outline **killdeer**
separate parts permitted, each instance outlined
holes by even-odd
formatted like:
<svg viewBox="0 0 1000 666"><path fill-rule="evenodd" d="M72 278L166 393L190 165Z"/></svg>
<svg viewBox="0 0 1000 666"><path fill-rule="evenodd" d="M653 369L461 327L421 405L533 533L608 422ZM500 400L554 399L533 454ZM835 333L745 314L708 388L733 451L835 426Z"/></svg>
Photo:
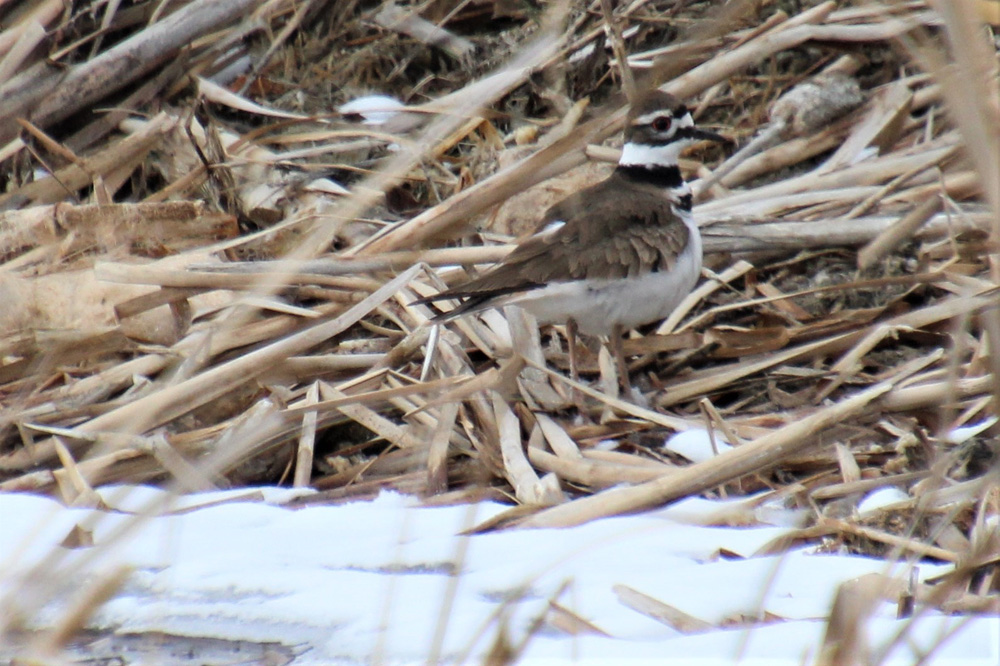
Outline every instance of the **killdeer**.
<svg viewBox="0 0 1000 666"><path fill-rule="evenodd" d="M722 136L696 127L687 108L671 95L655 89L635 101L628 113L623 151L617 167L607 179L562 200L547 211L536 232L519 244L505 259L475 279L415 302L420 305L446 299L462 299L458 307L434 317L432 321L441 322L489 308L515 304L532 313L542 324L566 323L572 375L576 378L575 341L577 329L590 335L609 336L623 388L630 397L635 397L628 379L621 339L626 330L667 317L696 284L702 265L702 242L691 212L692 194L679 169L678 160L681 149L700 140L725 141Z"/></svg>

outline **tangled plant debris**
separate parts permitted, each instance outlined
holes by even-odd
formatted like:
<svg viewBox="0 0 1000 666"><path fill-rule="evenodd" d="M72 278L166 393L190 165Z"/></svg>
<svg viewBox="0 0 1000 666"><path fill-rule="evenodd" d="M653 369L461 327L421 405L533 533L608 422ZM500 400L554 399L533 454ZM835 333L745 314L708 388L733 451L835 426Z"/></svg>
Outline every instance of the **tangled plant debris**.
<svg viewBox="0 0 1000 666"><path fill-rule="evenodd" d="M511 523L555 527L659 505L697 493L731 496L769 489L813 515L799 539L880 556L901 553L965 563L951 595L995 596L998 444L996 435L1000 334L997 251L1000 231L1000 110L997 106L997 22L986 2L821 3L732 3L620 2L610 31L598 3L558 3L551 8L490 1L403 3L218 0L182 4L52 3L39 0L0 10L0 308L0 490L52 493L68 504L95 505L102 484L151 482L181 490L279 483L320 489L302 503L368 497L388 488L449 502L504 497L535 508L509 517ZM502 257L549 202L592 182L615 160L624 104L620 52L639 86L658 85L688 100L698 120L745 145L764 129L760 152L734 160L716 148L686 154L681 166L698 193L707 264L701 283L665 323L631 334L625 347L646 407L620 400L598 353L585 360L580 386L568 379L565 331L494 311L437 329L426 324L433 311L411 303ZM679 431L705 432L714 449L691 463L663 443ZM906 499L859 511L865 493L895 487ZM836 82L841 96L799 99L822 82Z"/></svg>

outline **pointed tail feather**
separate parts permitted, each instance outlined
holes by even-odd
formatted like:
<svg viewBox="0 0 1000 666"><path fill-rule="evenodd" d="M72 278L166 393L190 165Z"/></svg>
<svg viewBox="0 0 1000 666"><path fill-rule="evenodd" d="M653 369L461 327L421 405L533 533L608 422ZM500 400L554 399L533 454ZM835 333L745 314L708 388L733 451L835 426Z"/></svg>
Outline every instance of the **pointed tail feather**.
<svg viewBox="0 0 1000 666"><path fill-rule="evenodd" d="M544 285L519 285L521 286L487 291L474 291L446 290L434 295L420 298L409 303L409 305L428 305L443 300L461 300L460 304L450 311L437 314L431 321L437 323L448 321L461 316L505 304L501 298L512 294L525 293Z"/></svg>

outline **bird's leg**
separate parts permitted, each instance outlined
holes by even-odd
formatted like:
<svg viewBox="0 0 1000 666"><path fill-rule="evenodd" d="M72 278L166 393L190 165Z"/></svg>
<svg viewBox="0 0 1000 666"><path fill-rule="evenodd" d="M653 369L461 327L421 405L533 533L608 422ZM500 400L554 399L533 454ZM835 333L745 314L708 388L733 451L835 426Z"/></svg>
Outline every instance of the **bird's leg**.
<svg viewBox="0 0 1000 666"><path fill-rule="evenodd" d="M578 325L575 319L571 317L566 321L566 330L569 361L569 366L571 379L575 382L579 382L579 360L577 354L577 345ZM583 396L574 384L570 389L570 399L576 406L579 412L583 413Z"/></svg>
<svg viewBox="0 0 1000 666"><path fill-rule="evenodd" d="M575 319L571 317L566 321L566 330L569 361L570 377L575 381L579 381L579 372L577 352L577 345L578 325Z"/></svg>
<svg viewBox="0 0 1000 666"><path fill-rule="evenodd" d="M623 339L625 332L624 327L620 324L615 324L612 330L609 341L612 355L615 361L623 394L629 401L636 403L639 399L631 384L627 365L624 352Z"/></svg>

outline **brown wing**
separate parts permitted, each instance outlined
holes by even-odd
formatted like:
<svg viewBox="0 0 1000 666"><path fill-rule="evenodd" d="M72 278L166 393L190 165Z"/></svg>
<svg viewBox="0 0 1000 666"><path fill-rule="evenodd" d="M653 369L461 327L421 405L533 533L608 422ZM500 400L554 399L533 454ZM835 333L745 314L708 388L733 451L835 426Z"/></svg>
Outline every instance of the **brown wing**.
<svg viewBox="0 0 1000 666"><path fill-rule="evenodd" d="M688 243L688 229L673 212L669 203L663 195L650 190L631 188L622 191L620 181L613 177L565 199L549 209L535 234L524 241L500 263L479 277L422 301L426 302L450 298L469 298L453 315L487 306L493 298L543 287L548 283L584 279L612 279L630 277L672 268L677 256ZM558 221L564 222L563 227L548 233L543 232L547 226Z"/></svg>

